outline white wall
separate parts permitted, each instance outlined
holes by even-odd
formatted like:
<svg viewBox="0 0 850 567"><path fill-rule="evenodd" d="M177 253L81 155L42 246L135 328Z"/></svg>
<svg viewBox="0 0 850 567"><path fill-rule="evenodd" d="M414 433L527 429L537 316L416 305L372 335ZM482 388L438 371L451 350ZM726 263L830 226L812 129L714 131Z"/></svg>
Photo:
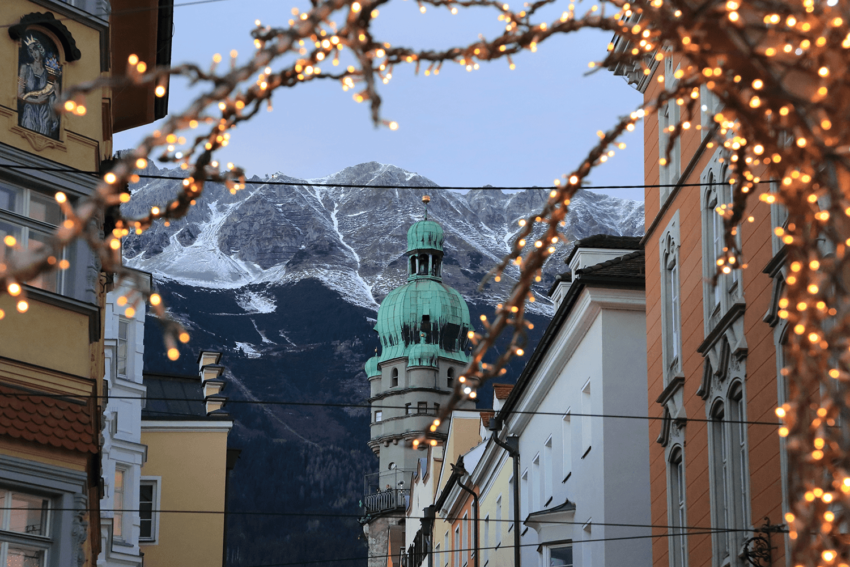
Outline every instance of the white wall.
<svg viewBox="0 0 850 567"><path fill-rule="evenodd" d="M101 501L101 531L103 547L97 561L97 566L141 566L142 560L139 551L139 534L140 522L138 513L124 512L121 538L113 537L114 509L139 510L139 486L142 466L146 455L146 447L141 444L141 421L142 399L146 393L143 383L144 327L145 311L143 302L139 302L137 311L131 319L125 316L126 306L118 306L117 301L128 290L120 289L108 293L105 308L105 378L109 387L109 398L104 411L104 441L102 462L105 496ZM126 376L122 377L117 376L119 322L122 318L128 321ZM115 470L119 467L125 471L124 492L124 503L115 500Z"/></svg>
<svg viewBox="0 0 850 567"><path fill-rule="evenodd" d="M644 291L597 289L583 291L515 409L522 411L551 412L555 415L513 414L508 421L506 434L520 434L521 475L527 470L535 496L529 501L529 491L524 489L521 495L524 521L529 513L554 508L568 499L576 505L575 513L556 520L575 524L546 524L537 530L522 525L522 567L548 564L536 545L559 540L573 540L574 565L591 567L651 564L651 541L646 539L580 544L581 540L648 535L648 529L603 526L607 523L650 524L649 473L649 438L647 421L582 417L581 413L647 416L645 305ZM571 476L564 483L564 413L568 410L573 414L570 420ZM551 436L551 451L547 460L545 444ZM533 461L539 454L540 468L535 469ZM590 388L589 401L583 391L588 384ZM549 486L540 494L540 482ZM588 443L591 449L583 459Z"/></svg>

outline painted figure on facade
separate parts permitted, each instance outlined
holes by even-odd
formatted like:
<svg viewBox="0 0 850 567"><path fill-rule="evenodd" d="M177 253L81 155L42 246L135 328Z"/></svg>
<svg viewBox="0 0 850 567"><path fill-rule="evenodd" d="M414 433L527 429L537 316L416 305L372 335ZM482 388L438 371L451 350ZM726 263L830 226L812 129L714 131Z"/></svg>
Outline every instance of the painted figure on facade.
<svg viewBox="0 0 850 567"><path fill-rule="evenodd" d="M21 43L19 54L20 67L17 92L19 126L39 133L54 139L59 139L59 117L52 108L61 91L61 78L62 68L58 61L56 45L44 34L36 31L28 31Z"/></svg>

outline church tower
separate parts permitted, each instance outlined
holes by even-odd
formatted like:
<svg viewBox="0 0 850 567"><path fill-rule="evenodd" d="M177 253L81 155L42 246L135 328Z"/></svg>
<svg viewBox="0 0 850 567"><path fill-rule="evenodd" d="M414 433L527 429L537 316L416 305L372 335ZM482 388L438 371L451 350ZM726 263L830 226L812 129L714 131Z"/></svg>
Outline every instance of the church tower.
<svg viewBox="0 0 850 567"><path fill-rule="evenodd" d="M412 441L426 433L441 446L445 441L449 423L442 423L433 434L429 429L441 406L445 405L459 376L470 360L467 353L468 333L472 328L468 308L461 294L442 282L444 231L438 223L428 219L427 204L430 200L427 196L422 198L426 206L425 218L410 227L407 237L407 283L389 293L383 301L378 312L375 330L379 335L381 352L367 361L365 368L370 385L371 421L370 447L379 457L379 472L374 483L383 491L388 484L395 490L402 482L409 487L400 473L414 470L418 458L422 456L412 445ZM466 401L460 407L473 407L473 401Z"/></svg>

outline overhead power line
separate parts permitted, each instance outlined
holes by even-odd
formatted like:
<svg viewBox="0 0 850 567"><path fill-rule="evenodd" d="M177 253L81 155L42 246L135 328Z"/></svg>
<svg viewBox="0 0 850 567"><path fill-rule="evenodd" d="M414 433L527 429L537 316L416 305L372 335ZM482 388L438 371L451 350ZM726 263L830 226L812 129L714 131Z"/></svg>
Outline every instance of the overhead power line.
<svg viewBox="0 0 850 567"><path fill-rule="evenodd" d="M415 187L391 185L344 184L278 181L270 180L246 180L244 185L261 185L284 186L352 188L367 189L406 190L485 190L512 191L535 190L551 190L551 187L529 186L456 186ZM721 185L726 186L731 184L723 182L705 183L659 184L609 185L582 185L581 189L636 189L715 186ZM52 168L44 167L0 164L0 169L14 169L74 173L97 176L101 173L81 171L71 168ZM182 181L183 178L161 175L137 174L142 179L170 180L175 182ZM771 180L762 180L757 183L763 184L772 182Z"/></svg>
<svg viewBox="0 0 850 567"><path fill-rule="evenodd" d="M101 512L140 513L206 515L246 516L289 517L327 518L363 518L365 514L343 513L295 512L209 510L155 509L110 508L91 508L87 509L69 508L50 508L51 511ZM757 528L714 528L702 526L678 526L646 524L591 522L596 526L631 528L640 529L696 530L722 533L753 532L760 530ZM586 525L587 521L545 520L535 520L535 523L551 525ZM423 516L414 516L387 514L380 514L382 518L418 520L428 519ZM479 523L513 523L513 519L478 519ZM435 518L448 522L463 521L465 517L457 516ZM0 510L26 511L31 509L24 507L0 507Z"/></svg>
<svg viewBox="0 0 850 567"><path fill-rule="evenodd" d="M305 402L276 400L235 400L227 398L226 405L269 405L305 407L360 408L373 410L396 409L407 410L409 406L377 405L362 403ZM15 397L42 397L71 400L100 399L107 400L111 399L157 401L166 401L196 403L206 403L205 399L194 399L163 397L118 396L96 395L46 394L27 392L16 393L12 392L0 392L0 396ZM662 416L644 416L612 414L579 413L570 411L569 416L574 417L586 417L616 419L629 419L657 421L666 419ZM777 427L782 423L768 421L724 420L693 418L683 418L681 421L713 423L719 422L738 423L753 425L767 425ZM564 417L568 412L530 411L511 411L511 414L558 416ZM191 414L167 412L152 410L144 410L149 413L158 413L186 417L201 417ZM467 411L495 411L486 409L475 409ZM410 416L420 416L429 414L413 413Z"/></svg>

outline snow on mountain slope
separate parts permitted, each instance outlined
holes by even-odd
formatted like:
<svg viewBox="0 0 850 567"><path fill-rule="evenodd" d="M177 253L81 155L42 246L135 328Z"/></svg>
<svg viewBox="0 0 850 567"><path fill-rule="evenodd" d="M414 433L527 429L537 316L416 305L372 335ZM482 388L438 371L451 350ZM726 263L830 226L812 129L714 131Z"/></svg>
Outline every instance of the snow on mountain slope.
<svg viewBox="0 0 850 567"><path fill-rule="evenodd" d="M504 257L519 229L517 221L541 210L548 196L548 189L504 193L498 190L478 189L463 193L441 190L424 176L372 161L321 178L301 180L277 173L265 179L253 178L245 191L232 196L222 185L208 185L203 197L187 216L167 227L160 223L142 235L128 237L124 246L128 265L151 272L158 278L200 287L236 290L250 284L284 285L310 278L317 279L355 305L376 310L383 296L406 281L404 256L407 228L423 216L422 195L430 194L429 217L441 223L446 231L444 281L459 290L469 302L494 304L504 299L518 272L511 266L500 284L489 282L481 292L477 289L485 274ZM564 230L570 241L599 233L630 235L643 234L644 204L583 191L574 197ZM144 181L133 187L133 199L121 210L130 218L165 202L179 189L179 171L158 170L152 164L145 173L175 178ZM553 307L543 293L552 277L563 269L563 259L571 247L568 242L548 261L543 282L535 291L540 299L529 307L538 313L551 316ZM262 312L270 307L259 299L243 293L245 312ZM368 189L343 187L352 184L394 187ZM264 181L284 181L295 185L270 185ZM299 183L323 183L328 187L306 186Z"/></svg>

